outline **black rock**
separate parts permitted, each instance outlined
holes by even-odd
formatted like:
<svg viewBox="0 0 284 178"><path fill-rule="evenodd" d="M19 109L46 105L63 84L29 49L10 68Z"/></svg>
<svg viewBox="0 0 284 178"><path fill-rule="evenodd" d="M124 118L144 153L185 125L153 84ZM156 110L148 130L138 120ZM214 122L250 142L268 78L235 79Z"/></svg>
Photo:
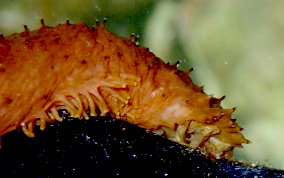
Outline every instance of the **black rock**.
<svg viewBox="0 0 284 178"><path fill-rule="evenodd" d="M197 151L189 151L187 147L183 146L159 136L148 133L143 129L123 121L117 120L110 117L93 117L88 120L71 119L66 115L64 121L47 125L46 131L41 131L35 127L36 138L29 138L20 130L16 130L2 136L2 149L0 149L0 177L111 177L115 176L122 177L221 177L284 177L284 171L270 169L263 167L249 167L237 162L231 162L227 160L221 160L213 161Z"/></svg>

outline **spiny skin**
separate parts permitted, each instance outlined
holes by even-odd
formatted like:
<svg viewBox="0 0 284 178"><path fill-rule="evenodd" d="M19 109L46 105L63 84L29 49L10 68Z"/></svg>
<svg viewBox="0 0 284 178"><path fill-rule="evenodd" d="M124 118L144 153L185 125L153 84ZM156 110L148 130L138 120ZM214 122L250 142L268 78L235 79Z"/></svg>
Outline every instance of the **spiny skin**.
<svg viewBox="0 0 284 178"><path fill-rule="evenodd" d="M180 71L175 66L169 66L146 49L137 45L131 40L118 37L105 30L104 25L90 28L84 24L72 25L68 23L50 28L44 25L38 30L29 32L27 28L24 32L8 36L0 39L0 136L21 126L28 136L33 136L32 129L35 124L40 126L43 131L46 122L53 122L55 118L58 120L56 109L67 109L73 117L87 117L87 110L92 115L110 113L114 118L122 119L150 130L166 127L175 130L178 125L188 125L192 121L207 126L213 125L216 131L213 137L231 146L226 151L231 151L235 147L247 142L240 132L241 128L230 118L234 109L223 109L219 104L221 100L206 95L200 88L195 86L185 72Z"/></svg>

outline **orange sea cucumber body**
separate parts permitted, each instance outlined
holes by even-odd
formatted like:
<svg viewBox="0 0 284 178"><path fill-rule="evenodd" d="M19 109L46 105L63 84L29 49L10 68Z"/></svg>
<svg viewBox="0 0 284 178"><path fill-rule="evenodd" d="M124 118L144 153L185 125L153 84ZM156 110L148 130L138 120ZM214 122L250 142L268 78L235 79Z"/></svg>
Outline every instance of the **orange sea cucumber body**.
<svg viewBox="0 0 284 178"><path fill-rule="evenodd" d="M37 31L25 31L19 34L14 34L0 39L0 136L19 127L30 137L34 136L32 131L34 126L38 124L43 131L46 123L61 119L58 115L57 110L62 109L68 110L74 118L88 118L87 110L93 115L110 113L115 118L122 119L150 130L162 129L165 135L175 141L197 148L203 148L214 156L229 152L235 147L247 142L239 132L241 128L231 119L232 109L222 109L219 104L220 100L207 95L188 78L186 73L179 70L174 66L170 66L164 63L147 49L136 45L133 41L118 37L105 30L104 25L90 28L84 24L72 25L68 23L50 28L44 25ZM202 141L196 141L199 136L195 133L201 133ZM185 140L178 141L186 135L190 135ZM171 135L171 130L175 131L175 135ZM179 137L177 132L184 132ZM221 154L216 149L222 150Z"/></svg>

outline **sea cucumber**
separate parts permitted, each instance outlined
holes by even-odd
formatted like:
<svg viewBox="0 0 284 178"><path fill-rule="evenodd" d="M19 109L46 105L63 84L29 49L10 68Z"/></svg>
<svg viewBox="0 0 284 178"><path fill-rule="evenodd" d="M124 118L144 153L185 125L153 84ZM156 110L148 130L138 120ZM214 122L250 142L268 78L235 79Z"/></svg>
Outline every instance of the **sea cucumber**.
<svg viewBox="0 0 284 178"><path fill-rule="evenodd" d="M42 27L32 32L25 26L24 32L4 37L2 34L0 40L0 136L20 127L27 136L34 137L33 128L38 125L42 131L48 122L62 121L57 110L67 110L73 117L81 119L89 119L89 116L104 116L108 114L115 118L125 120L181 144L204 151L208 155L214 158L231 157L233 148L248 142L240 132L242 130L231 117L234 109L223 109L220 105L222 98L218 99L204 93L202 88L195 85L188 76L189 70L185 72L177 69L176 65L166 64L147 49L136 44L133 36L129 39L117 37L105 29L105 23L99 24L92 28L84 24L70 24L68 20L65 24L60 24L54 27L47 27L42 20Z"/></svg>

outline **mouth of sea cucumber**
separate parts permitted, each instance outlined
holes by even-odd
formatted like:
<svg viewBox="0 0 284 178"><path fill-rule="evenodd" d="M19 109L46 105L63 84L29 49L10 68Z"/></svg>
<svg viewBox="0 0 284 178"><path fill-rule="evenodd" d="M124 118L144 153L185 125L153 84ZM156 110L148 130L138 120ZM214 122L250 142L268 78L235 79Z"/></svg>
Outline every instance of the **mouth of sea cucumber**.
<svg viewBox="0 0 284 178"><path fill-rule="evenodd" d="M206 155L216 159L225 158L229 158L232 156L232 152L233 146L230 144L224 142L215 137L221 131L217 126L204 124L194 121L188 121L182 125L178 125L173 129L163 126L162 125L159 129L152 131L156 134L167 138L168 139L196 150L200 150L202 152Z"/></svg>

